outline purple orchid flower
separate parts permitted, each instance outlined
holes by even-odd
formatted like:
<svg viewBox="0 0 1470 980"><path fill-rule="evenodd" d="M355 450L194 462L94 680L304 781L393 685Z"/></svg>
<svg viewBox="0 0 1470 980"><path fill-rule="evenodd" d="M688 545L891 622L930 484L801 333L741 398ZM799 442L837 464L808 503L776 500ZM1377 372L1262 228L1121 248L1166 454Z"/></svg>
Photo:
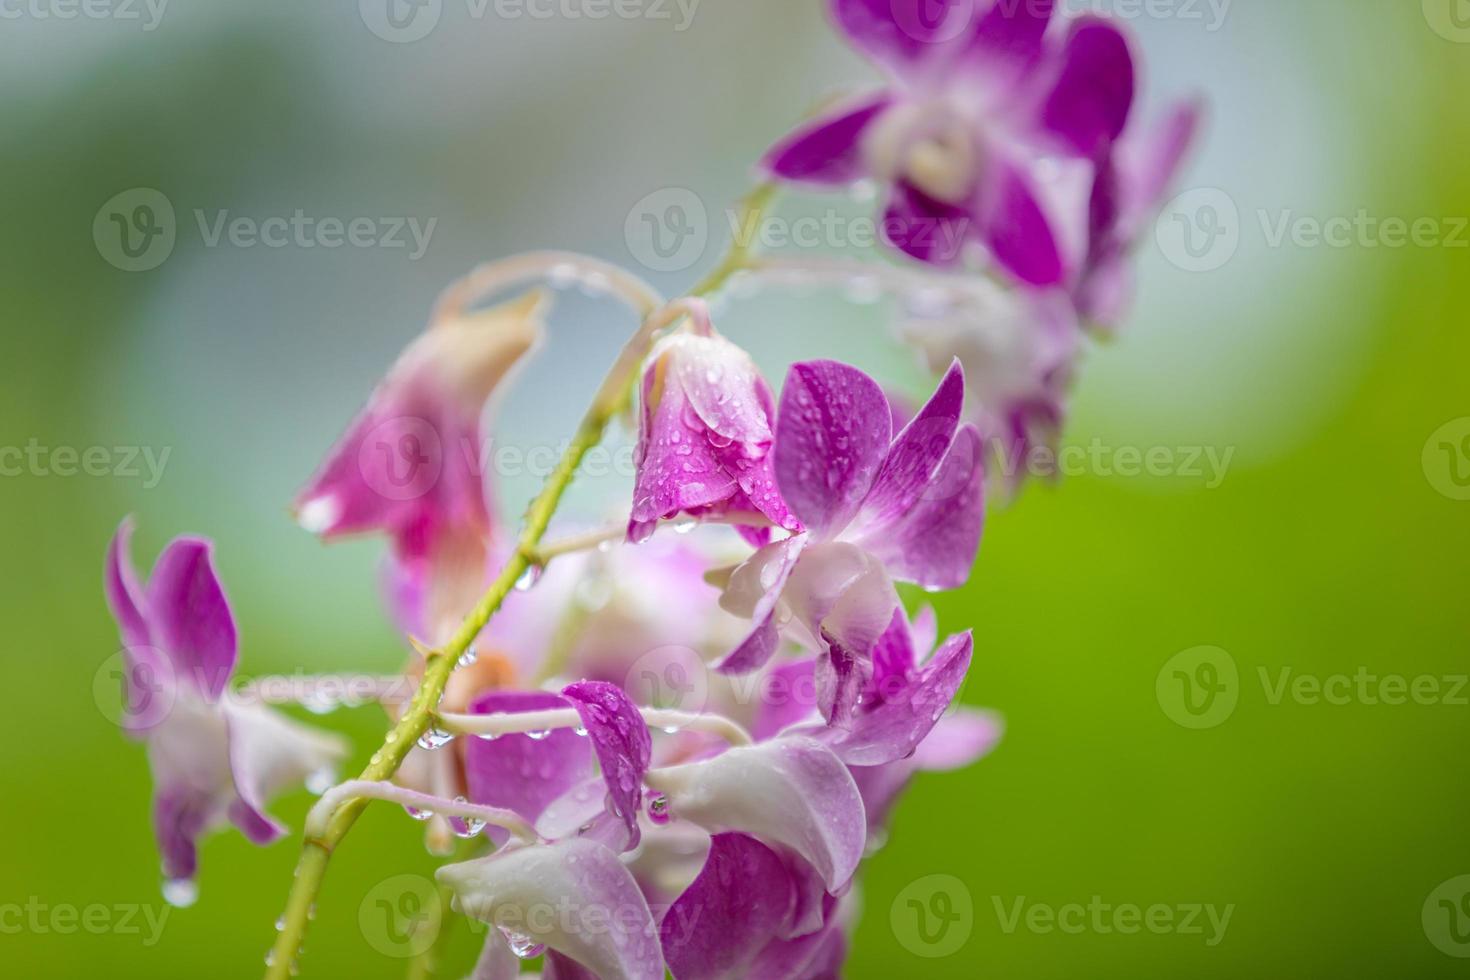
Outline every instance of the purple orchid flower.
<svg viewBox="0 0 1470 980"><path fill-rule="evenodd" d="M978 547L983 519L983 473L980 438L973 426L960 424L965 389L961 365L953 363L929 401L895 439L888 401L877 384L860 370L835 362L817 361L793 365L783 390L774 455L776 479L784 497L807 531L768 545L730 573L721 604L729 611L754 620L754 630L716 669L743 674L764 665L778 648L780 626L789 625L806 644L819 651L818 688L824 718L839 723L849 717L872 673L872 651L899 605L892 579L908 580L930 589L955 588L966 580Z"/></svg>
<svg viewBox="0 0 1470 980"><path fill-rule="evenodd" d="M1050 0L1023 3L989 0L831 0L830 12L838 28L888 75L889 85L801 127L768 152L764 167L777 178L830 189L873 178L889 188L882 229L889 242L915 259L944 266L960 261L965 244L977 241L1017 280L1033 286L1063 285L1074 275L1085 251L1087 200L1094 164L1123 131L1133 100L1134 68L1126 40L1114 25L1095 17L1077 18L1064 38L1048 32L1055 4Z"/></svg>
<svg viewBox="0 0 1470 980"><path fill-rule="evenodd" d="M658 522L682 514L744 525L763 544L770 532L753 528L773 525L796 531L800 528L776 490L770 459L774 402L771 390L747 353L722 337L705 320L664 338L652 352L642 380L637 472L628 535L630 541L641 542L653 534Z"/></svg>
<svg viewBox="0 0 1470 980"><path fill-rule="evenodd" d="M484 442L482 418L487 404L514 368L541 340L547 295L536 290L500 306L434 324L402 353L374 394L295 502L300 524L326 539L371 532L383 532L393 541L394 587L419 597L426 637L451 630L483 585L494 526L480 460Z"/></svg>
<svg viewBox="0 0 1470 980"><path fill-rule="evenodd" d="M108 549L104 582L106 598L121 633L124 666L125 728L146 743L155 785L153 819L165 876L172 881L192 880L197 871L197 838L227 822L235 825L252 843L266 845L285 831L263 808L273 795L316 774L330 771L347 752L340 739L308 728L262 706L241 704L227 696L239 653L234 617L213 565L212 544L200 538L180 537L171 542L159 557L145 589L140 585L128 555L132 523L123 521Z"/></svg>
<svg viewBox="0 0 1470 980"><path fill-rule="evenodd" d="M1161 122L1148 129L1131 125L1100 166L1093 187L1090 210L1090 247L1074 291L1081 316L1103 326L1114 326L1125 314L1133 291L1131 266L1126 259L1169 193L1198 134L1203 116L1203 105L1193 99L1173 106Z"/></svg>

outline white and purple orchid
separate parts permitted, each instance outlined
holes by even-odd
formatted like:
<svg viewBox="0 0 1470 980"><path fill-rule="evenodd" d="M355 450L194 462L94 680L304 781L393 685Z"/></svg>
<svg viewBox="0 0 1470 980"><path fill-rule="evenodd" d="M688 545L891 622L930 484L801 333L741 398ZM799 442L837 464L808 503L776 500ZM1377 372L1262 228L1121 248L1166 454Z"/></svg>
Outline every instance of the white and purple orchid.
<svg viewBox="0 0 1470 980"><path fill-rule="evenodd" d="M285 831L263 807L275 794L319 774L330 774L347 750L341 738L305 727L263 706L236 701L230 689L239 653L235 620L213 564L211 543L199 538L177 537L160 555L145 588L139 583L128 553L133 524L124 521L108 549L104 581L106 596L122 637L124 726L131 735L145 742L154 781L153 821L165 877L174 882L190 882L198 871L197 842L202 835L229 822L254 844L269 844Z"/></svg>
<svg viewBox="0 0 1470 980"><path fill-rule="evenodd" d="M1127 41L1113 23L1094 17L1077 18L1065 32L1052 29L1054 3L1048 0L1018 3L996 0L830 0L831 17L850 42L888 75L888 87L855 99L798 129L770 151L764 165L775 178L821 187L842 187L867 178L880 181L889 189L882 229L890 243L917 260L940 265L958 264L969 242L981 244L1004 271L1030 286L1062 286L1076 275L1087 249L1087 201L1094 164L1123 131L1133 102L1134 68Z"/></svg>

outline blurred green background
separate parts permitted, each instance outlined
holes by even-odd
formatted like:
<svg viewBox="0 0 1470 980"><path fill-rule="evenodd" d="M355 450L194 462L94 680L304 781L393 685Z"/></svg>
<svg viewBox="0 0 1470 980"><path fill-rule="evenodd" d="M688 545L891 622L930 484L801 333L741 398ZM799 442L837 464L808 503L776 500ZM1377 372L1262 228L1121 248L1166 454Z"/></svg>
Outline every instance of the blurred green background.
<svg viewBox="0 0 1470 980"><path fill-rule="evenodd" d="M1237 252L1209 272L1179 269L1148 236L1135 321L1087 358L1066 442L1234 451L1223 481L1083 472L994 510L972 585L937 602L945 627L977 629L977 659L964 698L1004 713L1008 736L993 757L965 773L921 777L897 813L890 843L868 864L850 977L1446 977L1466 974L1470 945L1456 943L1431 892L1470 869L1467 703L1327 704L1271 693L1282 673L1452 678L1470 671L1470 504L1459 484L1470 457L1442 453L1470 428L1467 318L1469 171L1470 12L1462 1L1237 0L1224 6L1097 4L1127 14L1148 64L1149 99L1203 90L1212 125L1182 188L1214 188L1236 207ZM103 546L122 514L138 515L140 564L180 531L211 535L241 623L246 672L394 670L403 654L377 600L376 543L323 548L291 524L285 505L448 281L480 259L535 247L564 246L638 266L624 227L641 198L665 188L688 188L710 207L712 241L690 270L642 272L673 293L714 261L725 232L720 210L748 186L750 163L824 92L870 75L826 28L816 0L709 0L669 19L509 18L450 0L427 37L395 44L370 31L372 3L191 2L102 19L52 17L64 3L6 5L0 40L4 352L0 360L0 446L58 448L141 447L170 452L161 478L24 473L1 477L5 707L0 906L146 905L161 914L143 751L123 740L94 695L94 678L118 641L99 594ZM70 934L0 915L0 958L10 976L247 977L257 973L296 858L292 841L262 851L224 834L204 846L199 905L170 912L157 946L121 929ZM841 355L916 393L925 381L886 331L887 310L812 291L732 297L719 324L777 378L795 358ZM308 976L402 976L404 966L366 943L357 911L384 878L434 867L402 814L373 809L334 861L303 965ZM563 439L627 328L621 319L574 295L559 306L550 343L503 407L498 435L522 447ZM265 218L301 209L314 216L438 219L428 249L206 247L193 211ZM1224 936L1005 928L1013 909L1091 903L1234 907ZM157 269L123 272L93 245L93 217L114 194L156 188L178 212L176 248ZM1189 729L1171 718L1169 658L1202 645L1223 649L1237 669L1234 713L1213 728ZM957 877L973 911L953 954L931 959L889 915L907 885L935 873ZM1279 221L1359 215L1435 221L1440 244L1271 242ZM383 724L375 710L332 715L367 755ZM579 487L573 511L602 512L628 489L608 479ZM297 829L310 798L301 792L273 808ZM510 514L535 488L513 479L500 496ZM820 213L830 203L794 197L782 213ZM460 934L453 949L466 970L473 944Z"/></svg>

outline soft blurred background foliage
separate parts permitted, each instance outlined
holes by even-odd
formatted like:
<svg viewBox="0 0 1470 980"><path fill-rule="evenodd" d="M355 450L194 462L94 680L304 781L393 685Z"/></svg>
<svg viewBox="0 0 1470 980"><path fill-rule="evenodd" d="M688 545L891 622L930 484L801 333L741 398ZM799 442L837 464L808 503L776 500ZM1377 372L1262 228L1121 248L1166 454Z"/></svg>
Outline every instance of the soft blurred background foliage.
<svg viewBox="0 0 1470 980"><path fill-rule="evenodd" d="M1442 423L1468 415L1465 248L1269 248L1256 212L1441 219L1470 213L1469 47L1432 31L1418 3L1235 0L1219 30L1180 17L1136 20L1151 100L1197 89L1209 95L1212 123L1185 186L1222 188L1242 212L1241 250L1222 270L1192 275L1169 264L1149 236L1135 322L1087 359L1067 442L1234 449L1225 481L1080 474L994 510L972 585L936 601L945 627L977 629L977 657L964 699L1003 711L1009 734L994 756L968 772L919 779L862 883L867 907L848 974L1023 977L1442 977L1465 970L1426 941L1419 908L1438 883L1468 871L1467 706L1269 704L1256 673L1465 673L1470 504L1438 494L1421 467L1421 448ZM103 545L122 514L138 514L140 564L179 531L211 535L242 626L245 671L394 670L404 654L377 601L376 542L322 548L291 523L285 505L448 281L482 258L556 245L633 263L622 229L631 206L654 189L687 186L717 215L706 266L725 235L718 211L746 189L752 161L818 97L869 72L826 28L816 0L704 0L686 32L657 20L476 20L447 0L439 29L416 44L387 44L366 29L353 2L170 5L156 31L123 21L7 19L0 23L3 346L0 368L0 444L170 448L164 480L23 475L1 479L5 705L0 903L159 903L145 760L97 707L92 678L118 642L99 590ZM296 856L292 840L261 852L226 834L205 845L199 905L171 915L159 947L125 935L0 934L9 976L246 977L257 971ZM926 380L888 334L883 306L853 306L832 292L768 292L729 301L719 323L777 378L795 358L840 355L917 394ZM375 807L334 861L303 965L310 976L402 976L403 966L365 944L356 917L364 895L386 876L431 869L415 826L389 807ZM628 327L615 313L571 295L558 306L550 343L503 406L497 435L512 446L559 443ZM202 247L193 212L437 217L429 252L413 263L403 250ZM1003 932L994 904L1089 902L1235 904L1227 937ZM179 211L179 245L160 269L130 275L104 262L91 242L92 217L110 196L134 186L160 189ZM1232 653L1244 687L1235 716L1214 730L1185 730L1159 709L1154 677L1172 654L1207 643ZM961 877L975 902L974 934L956 956L920 961L888 927L888 909L906 883L938 871ZM572 505L589 516L623 499L625 483L589 480ZM383 721L367 709L331 716L369 753ZM512 520L536 481L507 480L501 508ZM309 799L303 792L274 807L297 829ZM782 213L820 213L829 203L792 196ZM672 293L699 269L651 277Z"/></svg>

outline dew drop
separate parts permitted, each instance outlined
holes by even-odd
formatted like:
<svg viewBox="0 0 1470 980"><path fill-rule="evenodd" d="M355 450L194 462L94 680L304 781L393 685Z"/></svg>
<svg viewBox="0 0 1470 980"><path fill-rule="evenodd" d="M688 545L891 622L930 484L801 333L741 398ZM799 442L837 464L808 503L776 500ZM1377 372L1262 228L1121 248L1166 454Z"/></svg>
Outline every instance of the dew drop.
<svg viewBox="0 0 1470 980"><path fill-rule="evenodd" d="M162 893L164 900L170 905L177 908L187 908L195 904L198 898L198 886L195 880L184 878L178 879L168 879L163 882Z"/></svg>
<svg viewBox="0 0 1470 980"><path fill-rule="evenodd" d="M528 591L538 583L542 575L543 570L541 566L534 565L527 568L516 581L514 588L518 591L524 592Z"/></svg>
<svg viewBox="0 0 1470 980"><path fill-rule="evenodd" d="M683 519L675 522L672 526L675 533L682 535L687 534L695 530L698 525L698 521L693 519Z"/></svg>
<svg viewBox="0 0 1470 980"><path fill-rule="evenodd" d="M319 796L331 788L337 781L337 772L330 768L322 768L308 775L305 781L305 786L308 791Z"/></svg>
<svg viewBox="0 0 1470 980"><path fill-rule="evenodd" d="M426 822L432 819L435 815L432 810L414 808L406 806L405 810L412 818L421 822Z"/></svg>
<svg viewBox="0 0 1470 980"><path fill-rule="evenodd" d="M475 663L478 657L477 652L473 646L465 650L458 659L457 666L461 668L469 667Z"/></svg>
<svg viewBox="0 0 1470 980"><path fill-rule="evenodd" d="M650 820L656 824L664 825L670 822L671 818L669 801L666 795L659 793L651 797L648 803L647 810Z"/></svg>
<svg viewBox="0 0 1470 980"><path fill-rule="evenodd" d="M521 959L529 959L541 955L545 949L545 945L536 941L530 937L506 929L502 927L501 932L514 955Z"/></svg>
<svg viewBox="0 0 1470 980"><path fill-rule="evenodd" d="M455 736L449 732L437 728L431 727L419 737L416 744L423 749L431 751L436 750L453 741Z"/></svg>
<svg viewBox="0 0 1470 980"><path fill-rule="evenodd" d="M547 739L551 734L551 730L536 730L524 733L530 738L538 741Z"/></svg>

